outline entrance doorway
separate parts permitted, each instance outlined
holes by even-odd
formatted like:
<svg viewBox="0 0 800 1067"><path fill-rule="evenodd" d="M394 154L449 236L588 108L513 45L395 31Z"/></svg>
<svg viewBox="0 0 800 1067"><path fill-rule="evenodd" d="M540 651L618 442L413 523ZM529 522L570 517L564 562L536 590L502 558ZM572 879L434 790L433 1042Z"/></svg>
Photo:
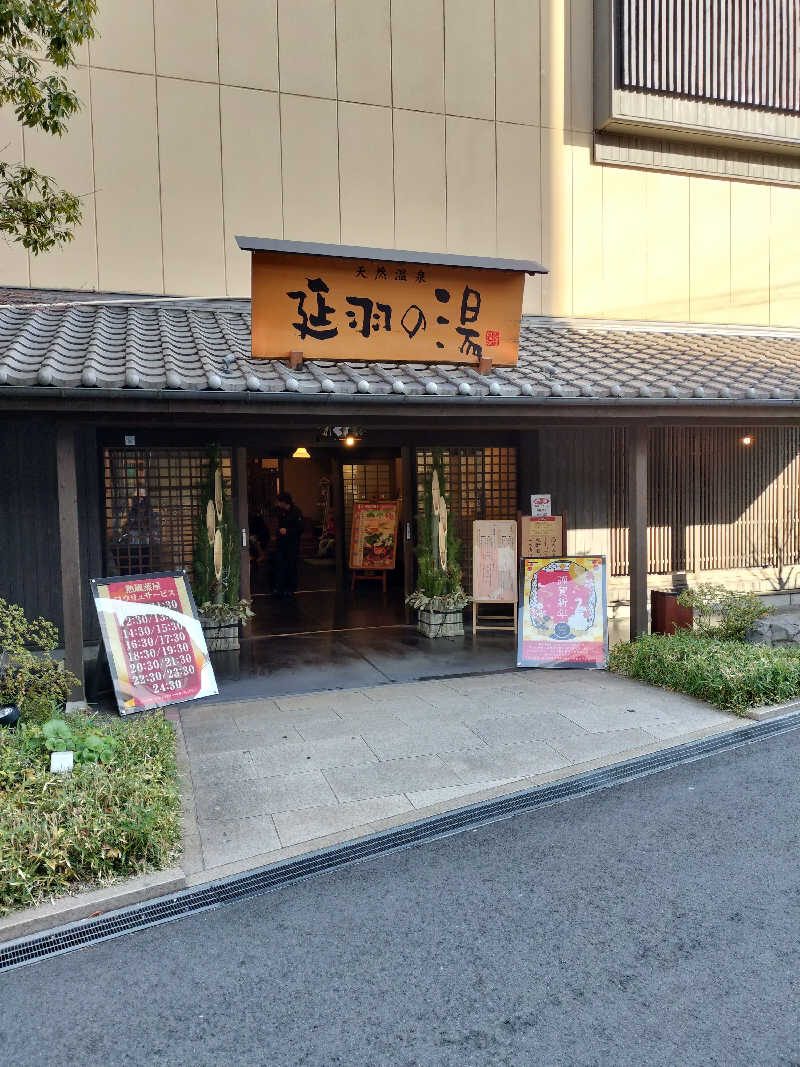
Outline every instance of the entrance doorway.
<svg viewBox="0 0 800 1067"><path fill-rule="evenodd" d="M255 615L249 627L249 636L260 637L401 625L405 623L403 553L398 550L394 569L388 573L385 594L381 582L356 581L353 589L348 564L354 508L356 501L403 500L402 468L399 449L351 449L344 456L340 447L323 446L248 453L248 514L250 534L250 585ZM276 502L279 494L288 492L303 516L298 553L296 594L292 597L275 596L278 561L276 547L281 514Z"/></svg>

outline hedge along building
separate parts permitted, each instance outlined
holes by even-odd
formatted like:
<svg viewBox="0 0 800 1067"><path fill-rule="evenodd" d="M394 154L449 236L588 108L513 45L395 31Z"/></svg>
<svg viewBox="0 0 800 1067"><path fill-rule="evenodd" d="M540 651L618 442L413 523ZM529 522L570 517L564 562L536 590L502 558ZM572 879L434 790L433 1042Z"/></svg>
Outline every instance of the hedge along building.
<svg viewBox="0 0 800 1067"><path fill-rule="evenodd" d="M87 196L85 224L65 252L33 260L19 248L0 248L0 274L15 305L2 310L3 500L1 590L77 633L75 588L104 568L116 472L149 470L168 485L192 483L202 449L212 437L224 444L232 471L243 474L249 454L307 444L322 427L358 423L372 449L385 448L389 476L406 485L435 442L452 449L466 481L464 514L512 515L530 486L553 493L555 509L569 514L569 551L607 552L614 600L627 602L627 572L634 574L634 627L643 626L645 570L655 585L716 574L763 590L793 587L797 549L796 333L800 328L800 284L794 256L800 222L795 3L757 7L750 23L737 0L706 24L695 4L414 0L395 5L369 0L297 0L270 4L100 4L98 35L82 56L76 82L86 107L65 139L54 144L9 125L6 150L43 168ZM526 284L520 365L483 376L448 368L304 364L302 370L250 361L249 345L247 256L236 247L236 233L461 255L542 260L551 272ZM62 579L55 544L73 545L79 527L82 573ZM175 511L171 544L187 546L188 503ZM42 288L82 289L81 304ZM114 291L148 296L143 302L109 296ZM61 485L61 534L53 506ZM163 299L203 293L203 300Z"/></svg>

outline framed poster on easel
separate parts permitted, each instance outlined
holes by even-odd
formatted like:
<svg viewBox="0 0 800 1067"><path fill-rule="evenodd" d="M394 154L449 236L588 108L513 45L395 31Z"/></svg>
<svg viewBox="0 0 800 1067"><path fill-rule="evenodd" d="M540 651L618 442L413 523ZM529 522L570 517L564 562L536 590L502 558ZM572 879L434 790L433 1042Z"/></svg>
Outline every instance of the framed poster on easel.
<svg viewBox="0 0 800 1067"><path fill-rule="evenodd" d="M400 504L399 499L375 502L355 501L354 506L350 545L351 591L357 579L370 579L382 581L384 593L386 589L386 575L395 568Z"/></svg>
<svg viewBox="0 0 800 1067"><path fill-rule="evenodd" d="M90 581L94 601L100 624L103 644L120 715L218 694L217 684L186 572L181 571L96 579Z"/></svg>
<svg viewBox="0 0 800 1067"><path fill-rule="evenodd" d="M505 630L516 633L518 592L517 579L517 520L475 520L473 526L473 634L483 630ZM494 606L503 605L511 606L512 616L481 613L480 608L488 605Z"/></svg>
<svg viewBox="0 0 800 1067"><path fill-rule="evenodd" d="M520 599L517 666L561 668L605 668L608 660L607 606L606 591L606 562L603 556L522 559L520 563Z"/></svg>

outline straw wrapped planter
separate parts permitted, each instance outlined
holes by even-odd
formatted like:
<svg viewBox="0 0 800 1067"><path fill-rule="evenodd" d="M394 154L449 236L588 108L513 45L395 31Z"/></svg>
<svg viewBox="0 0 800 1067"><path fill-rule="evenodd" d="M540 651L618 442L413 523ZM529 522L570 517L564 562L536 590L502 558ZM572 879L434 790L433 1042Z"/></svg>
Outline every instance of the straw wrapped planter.
<svg viewBox="0 0 800 1067"><path fill-rule="evenodd" d="M239 620L221 621L201 618L201 623L207 646L209 652L233 651L240 649Z"/></svg>
<svg viewBox="0 0 800 1067"><path fill-rule="evenodd" d="M429 638L464 636L463 610L459 609L447 611L441 611L419 608L418 613L418 632Z"/></svg>

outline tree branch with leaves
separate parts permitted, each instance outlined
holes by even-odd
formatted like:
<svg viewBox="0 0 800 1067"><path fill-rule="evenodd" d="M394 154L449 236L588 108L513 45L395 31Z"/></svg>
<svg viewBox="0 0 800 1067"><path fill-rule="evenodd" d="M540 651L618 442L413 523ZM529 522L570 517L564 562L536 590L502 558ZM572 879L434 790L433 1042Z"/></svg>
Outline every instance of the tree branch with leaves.
<svg viewBox="0 0 800 1067"><path fill-rule="evenodd" d="M92 19L96 12L96 0L0 0L0 105L11 106L18 121L24 128L37 129L59 137L66 133L68 121L80 108L80 99L60 72L75 65L75 49L93 36ZM82 217L79 197L59 187L54 180L26 163L0 162L0 231L36 255L69 242ZM56 68L55 72L47 73L41 68L43 63Z"/></svg>

